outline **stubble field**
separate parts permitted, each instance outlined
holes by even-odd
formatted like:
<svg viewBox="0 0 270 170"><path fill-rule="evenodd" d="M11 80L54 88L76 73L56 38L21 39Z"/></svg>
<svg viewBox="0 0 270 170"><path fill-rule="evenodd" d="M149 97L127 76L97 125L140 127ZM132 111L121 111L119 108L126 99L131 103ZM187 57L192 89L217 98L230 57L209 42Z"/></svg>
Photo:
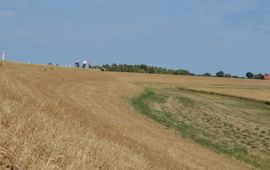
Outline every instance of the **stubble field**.
<svg viewBox="0 0 270 170"><path fill-rule="evenodd" d="M190 103L195 103L195 112L186 116L178 115L176 121L181 120L200 128L205 132L212 134L217 130L217 137L210 140L226 142L230 144L234 142L241 144L246 148L248 153L261 156L262 160L266 158L269 151L263 152L267 147L269 139L267 120L269 115L262 104L255 103L256 107L241 101L228 99L223 102L222 98L210 95L194 93L180 90L177 88L185 88L201 90L233 95L265 101L270 99L270 82L264 81L176 76L101 72L97 70L83 70L35 65L18 64L6 62L0 64L0 123L0 169L85 169L249 169L257 166L241 159L237 160L235 156L230 154L218 153L214 150L176 132L174 128L169 128L143 115L137 110L133 108L130 102L134 97L144 94L145 88L153 88L156 95L170 95L164 102L150 102L151 107L161 111L160 104L166 112L171 112L177 115L179 110L189 113L194 108ZM232 109L237 111L237 120L228 109L242 103L249 106L246 110L239 108ZM255 134L250 137L257 142L249 144L244 142L250 139L245 140L244 134L249 135L250 132ZM265 119L255 119L255 115L265 116ZM208 116L197 116L200 110ZM217 127L227 122L232 122L226 126ZM240 129L231 132L236 127ZM174 95L180 97L175 100ZM199 107L197 103L204 103ZM257 111L257 104L261 106ZM209 105L214 108L209 110ZM257 127L258 123L263 125ZM248 129L246 133L241 132Z"/></svg>

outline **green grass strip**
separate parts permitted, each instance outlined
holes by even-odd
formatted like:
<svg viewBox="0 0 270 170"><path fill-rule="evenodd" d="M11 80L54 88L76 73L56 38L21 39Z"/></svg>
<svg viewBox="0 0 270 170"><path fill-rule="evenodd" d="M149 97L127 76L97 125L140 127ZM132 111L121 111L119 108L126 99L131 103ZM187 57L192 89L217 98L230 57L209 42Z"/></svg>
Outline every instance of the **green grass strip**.
<svg viewBox="0 0 270 170"><path fill-rule="evenodd" d="M245 148L241 146L235 144L230 146L220 143L215 142L215 137L211 136L202 130L191 125L187 125L184 121L180 121L173 117L172 114L162 111L157 110L151 107L149 103L156 103L160 104L164 103L169 96L167 96L164 94L156 94L154 90L147 88L145 92L138 96L133 98L131 101L132 106L139 112L144 115L167 127L167 128L171 128L176 130L184 137L191 139L195 142L208 148L216 152L226 154L243 161L257 168L262 169L270 169L270 164L268 161L257 158L250 156ZM198 91L201 93L216 95L220 95L212 92ZM185 90L193 92L199 92L194 90L184 89ZM232 97L229 95L221 95L221 96ZM239 98L242 99L244 98Z"/></svg>

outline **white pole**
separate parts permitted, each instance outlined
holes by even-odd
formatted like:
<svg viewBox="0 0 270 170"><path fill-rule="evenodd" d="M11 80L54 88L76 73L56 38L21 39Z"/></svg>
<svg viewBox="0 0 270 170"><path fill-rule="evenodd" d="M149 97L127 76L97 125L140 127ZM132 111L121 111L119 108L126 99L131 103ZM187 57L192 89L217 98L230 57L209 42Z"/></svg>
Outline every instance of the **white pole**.
<svg viewBox="0 0 270 170"><path fill-rule="evenodd" d="M2 54L2 59L4 62L5 58L5 51L3 51Z"/></svg>

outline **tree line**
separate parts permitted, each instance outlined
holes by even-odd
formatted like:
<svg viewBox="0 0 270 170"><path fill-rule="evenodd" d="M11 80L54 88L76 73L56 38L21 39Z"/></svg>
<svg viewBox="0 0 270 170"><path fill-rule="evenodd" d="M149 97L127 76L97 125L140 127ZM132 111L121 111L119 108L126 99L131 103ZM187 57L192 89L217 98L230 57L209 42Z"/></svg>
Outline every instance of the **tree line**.
<svg viewBox="0 0 270 170"><path fill-rule="evenodd" d="M108 65L110 64L104 64L101 68L100 66L96 67L99 68L104 71L106 70L106 71L125 72L145 73L156 74L162 74L181 75L200 76L212 77L216 77L235 78L244 78L246 77L241 77L237 75L234 75L226 73L223 71L219 71L214 74L209 73L199 74L195 74L190 72L190 71L183 69L167 69L167 68L151 66L143 64L132 65L126 64L114 64ZM247 72L246 75L247 78L252 79L263 79L263 74L259 73L260 74L256 74L249 72Z"/></svg>
<svg viewBox="0 0 270 170"><path fill-rule="evenodd" d="M214 75L210 74L212 73L207 73L200 75L197 76L201 76L214 77L218 77L233 78L245 78L243 77L239 77L238 75L234 75L226 73L223 71L219 71Z"/></svg>
<svg viewBox="0 0 270 170"><path fill-rule="evenodd" d="M247 72L246 75L247 78L252 79L264 79L264 75L262 73L256 74L251 72Z"/></svg>
<svg viewBox="0 0 270 170"><path fill-rule="evenodd" d="M110 64L105 64L104 66L103 64L103 69L108 71L125 72L131 72L142 73L159 74L164 74L181 75L195 75L187 70L181 69L168 69L161 67L150 66L148 65L143 64L137 65L119 64L115 64L109 65Z"/></svg>

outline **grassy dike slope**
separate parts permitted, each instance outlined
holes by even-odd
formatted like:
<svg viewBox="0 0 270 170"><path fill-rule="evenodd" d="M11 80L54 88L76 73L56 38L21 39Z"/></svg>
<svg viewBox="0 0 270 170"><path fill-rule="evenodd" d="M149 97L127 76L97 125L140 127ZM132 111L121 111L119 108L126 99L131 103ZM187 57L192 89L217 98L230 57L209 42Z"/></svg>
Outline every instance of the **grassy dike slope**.
<svg viewBox="0 0 270 170"><path fill-rule="evenodd" d="M240 99L236 97L207 93L199 91L170 88L166 88L164 89L148 89L141 95L132 100L133 105L138 111L165 126L176 130L184 137L191 139L195 142L211 149L219 153L227 154L252 165L256 168L263 169L270 169L270 106L268 102L267 103L244 99Z"/></svg>
<svg viewBox="0 0 270 170"><path fill-rule="evenodd" d="M158 77L154 75L112 73L93 70L82 70L67 68L19 64L6 62L0 64L0 169L103 169L248 169L249 166L228 156L216 153L185 138L149 119L135 111L130 105L129 100L143 91L144 87L136 84L154 82L166 83L170 86L179 84L176 82L189 77L169 76Z"/></svg>

